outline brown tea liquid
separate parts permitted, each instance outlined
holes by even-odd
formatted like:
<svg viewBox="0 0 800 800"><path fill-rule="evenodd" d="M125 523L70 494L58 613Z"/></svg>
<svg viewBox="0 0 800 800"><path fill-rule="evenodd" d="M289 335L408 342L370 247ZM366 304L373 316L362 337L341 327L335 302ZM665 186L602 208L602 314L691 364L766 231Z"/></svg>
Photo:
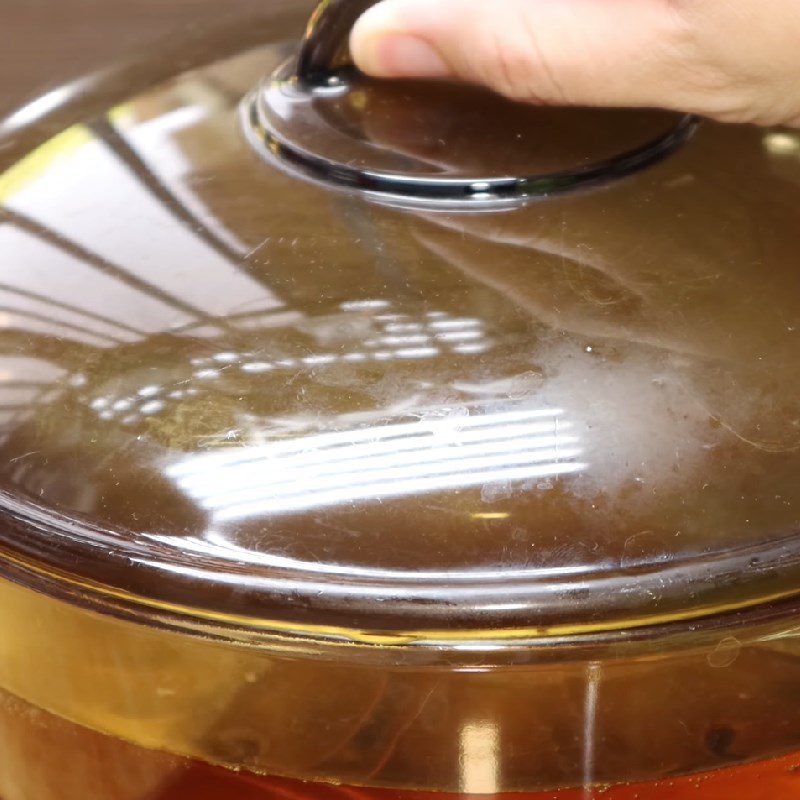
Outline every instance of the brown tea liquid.
<svg viewBox="0 0 800 800"><path fill-rule="evenodd" d="M741 766L667 780L610 787L592 787L528 793L476 795L338 786L261 776L245 771L236 771L143 748L65 721L4 693L0 697L0 799L5 800L463 800L468 797L493 797L508 800L792 800L800 797L800 753Z"/></svg>
<svg viewBox="0 0 800 800"><path fill-rule="evenodd" d="M415 792L327 786L235 773L202 764L191 765L176 782L152 800L462 800L467 797L492 797L507 800L793 800L800 797L800 753L786 757L710 773L654 783L643 783L612 787L592 787L555 791L493 795L460 795L426 792Z"/></svg>

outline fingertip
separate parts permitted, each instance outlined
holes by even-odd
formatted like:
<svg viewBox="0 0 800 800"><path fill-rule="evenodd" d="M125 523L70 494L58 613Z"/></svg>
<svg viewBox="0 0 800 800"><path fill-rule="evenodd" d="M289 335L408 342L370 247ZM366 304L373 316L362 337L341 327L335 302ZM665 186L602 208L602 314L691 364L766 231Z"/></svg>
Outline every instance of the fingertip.
<svg viewBox="0 0 800 800"><path fill-rule="evenodd" d="M357 67L368 74L377 77L446 77L451 71L440 52L427 40L411 32L403 21L404 16L402 3L395 0L386 0L367 10L357 22L351 33L350 46L352 56Z"/></svg>
<svg viewBox="0 0 800 800"><path fill-rule="evenodd" d="M365 73L378 77L391 77L384 62L383 43L387 36L391 37L398 28L402 31L393 2L381 2L369 8L357 21L350 34L350 48L353 59L357 67Z"/></svg>

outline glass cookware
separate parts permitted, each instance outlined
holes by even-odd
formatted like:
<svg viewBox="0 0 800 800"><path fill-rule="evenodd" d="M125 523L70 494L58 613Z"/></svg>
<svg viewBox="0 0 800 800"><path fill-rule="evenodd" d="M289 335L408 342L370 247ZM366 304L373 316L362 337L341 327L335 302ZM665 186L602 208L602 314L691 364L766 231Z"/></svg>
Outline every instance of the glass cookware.
<svg viewBox="0 0 800 800"><path fill-rule="evenodd" d="M470 87L367 81L348 66L340 45L359 5L339 2L318 8L296 59L310 4L266 4L263 21L205 27L114 68L56 89L0 122L0 791L1 800L422 800L508 793L531 800L782 800L800 796L799 508L800 138L793 132L721 125L657 112L523 108Z"/></svg>

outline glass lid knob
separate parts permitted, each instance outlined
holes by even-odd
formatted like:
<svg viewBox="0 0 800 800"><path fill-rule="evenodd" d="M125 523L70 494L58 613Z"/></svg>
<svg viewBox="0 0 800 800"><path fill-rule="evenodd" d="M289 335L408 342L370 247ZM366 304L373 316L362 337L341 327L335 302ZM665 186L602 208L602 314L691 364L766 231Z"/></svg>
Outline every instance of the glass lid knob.
<svg viewBox="0 0 800 800"><path fill-rule="evenodd" d="M356 189L375 197L415 204L484 205L510 204L615 181L660 161L690 139L699 122L694 116L653 110L553 109L518 103L475 86L429 81L386 81L367 77L354 68L347 49L348 34L357 19L376 0L326 0L318 5L310 20L298 54L289 59L247 97L243 106L244 129L250 141L266 158L302 176L343 188Z"/></svg>

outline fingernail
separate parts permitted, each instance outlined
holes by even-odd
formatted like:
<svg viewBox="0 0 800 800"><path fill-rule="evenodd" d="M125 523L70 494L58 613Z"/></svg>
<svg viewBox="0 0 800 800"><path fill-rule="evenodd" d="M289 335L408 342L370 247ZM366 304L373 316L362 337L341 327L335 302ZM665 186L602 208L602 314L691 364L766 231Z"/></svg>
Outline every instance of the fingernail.
<svg viewBox="0 0 800 800"><path fill-rule="evenodd" d="M437 50L425 40L412 36L400 34L386 34L373 43L372 48L374 63L369 71L374 75L386 77L446 77L450 72L448 65Z"/></svg>

